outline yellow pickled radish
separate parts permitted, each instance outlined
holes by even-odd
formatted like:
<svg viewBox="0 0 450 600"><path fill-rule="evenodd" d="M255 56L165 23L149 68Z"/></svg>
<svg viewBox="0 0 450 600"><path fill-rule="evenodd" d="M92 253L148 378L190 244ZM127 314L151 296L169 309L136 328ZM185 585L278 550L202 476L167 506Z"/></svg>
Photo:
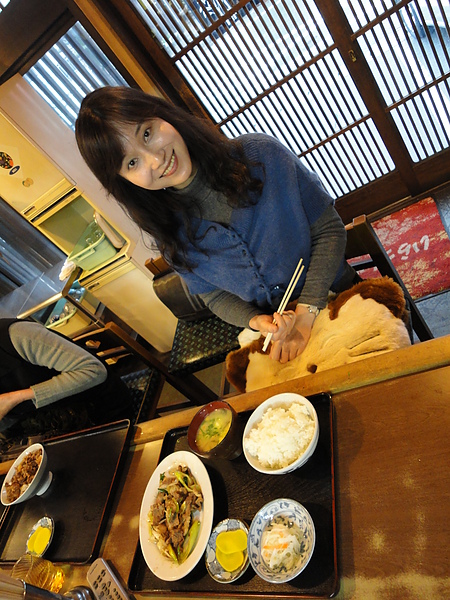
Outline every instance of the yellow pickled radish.
<svg viewBox="0 0 450 600"><path fill-rule="evenodd" d="M38 527L34 533L30 537L28 541L27 548L29 552L35 554L39 555L43 553L49 541L51 533L47 527Z"/></svg>
<svg viewBox="0 0 450 600"><path fill-rule="evenodd" d="M216 558L220 565L228 572L232 572L238 569L243 564L244 560L244 554L242 551L238 551L226 554L220 551L220 549L216 547Z"/></svg>
<svg viewBox="0 0 450 600"><path fill-rule="evenodd" d="M247 546L247 536L246 532L241 529L236 530L224 531L219 534L216 539L216 547L224 554L229 554L237 552L246 550Z"/></svg>

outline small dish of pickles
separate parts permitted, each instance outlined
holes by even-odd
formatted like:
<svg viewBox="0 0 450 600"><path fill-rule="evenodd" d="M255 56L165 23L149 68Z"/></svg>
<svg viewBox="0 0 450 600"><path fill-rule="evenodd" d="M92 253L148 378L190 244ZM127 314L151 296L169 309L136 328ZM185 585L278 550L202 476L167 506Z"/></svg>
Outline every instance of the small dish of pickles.
<svg viewBox="0 0 450 600"><path fill-rule="evenodd" d="M244 574L249 565L249 560L247 550L248 527L244 522L238 519L228 518L218 523L218 524L213 530L210 536L205 553L205 562L209 575L216 581L222 583L230 583L235 581Z"/></svg>

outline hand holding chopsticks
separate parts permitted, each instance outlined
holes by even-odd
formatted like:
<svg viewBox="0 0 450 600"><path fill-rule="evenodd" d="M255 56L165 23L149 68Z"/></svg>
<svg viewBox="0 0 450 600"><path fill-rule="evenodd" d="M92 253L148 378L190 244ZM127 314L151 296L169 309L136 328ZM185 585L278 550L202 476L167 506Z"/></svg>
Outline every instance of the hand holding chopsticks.
<svg viewBox="0 0 450 600"><path fill-rule="evenodd" d="M302 265L303 260L301 257L297 266L289 284L281 301L277 312L282 315L299 280L304 268L304 265ZM272 338L273 333L269 333L266 337L263 346L262 351L265 352Z"/></svg>

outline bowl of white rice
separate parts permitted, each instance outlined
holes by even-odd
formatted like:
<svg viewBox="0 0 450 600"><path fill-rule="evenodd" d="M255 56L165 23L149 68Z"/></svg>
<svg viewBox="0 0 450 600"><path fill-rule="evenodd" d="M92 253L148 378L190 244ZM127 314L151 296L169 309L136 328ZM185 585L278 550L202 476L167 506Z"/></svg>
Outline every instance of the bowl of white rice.
<svg viewBox="0 0 450 600"><path fill-rule="evenodd" d="M243 446L244 454L249 464L256 470L262 473L273 474L284 474L299 468L307 462L314 452L319 438L319 425L316 410L309 400L299 394L291 393L282 393L269 398L258 407L251 415L244 430L243 439Z"/></svg>

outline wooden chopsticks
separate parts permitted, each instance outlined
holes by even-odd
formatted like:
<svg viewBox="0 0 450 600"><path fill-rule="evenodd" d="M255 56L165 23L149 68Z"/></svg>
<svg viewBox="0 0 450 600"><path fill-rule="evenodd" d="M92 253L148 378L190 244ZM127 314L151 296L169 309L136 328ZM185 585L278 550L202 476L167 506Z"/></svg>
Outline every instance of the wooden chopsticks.
<svg viewBox="0 0 450 600"><path fill-rule="evenodd" d="M302 265L303 260L301 257L289 284L281 301L277 312L282 315L286 307L304 269L304 265ZM273 335L274 334L270 333L266 337L263 346L262 351L265 352L270 342ZM275 319L273 322L275 323Z"/></svg>

